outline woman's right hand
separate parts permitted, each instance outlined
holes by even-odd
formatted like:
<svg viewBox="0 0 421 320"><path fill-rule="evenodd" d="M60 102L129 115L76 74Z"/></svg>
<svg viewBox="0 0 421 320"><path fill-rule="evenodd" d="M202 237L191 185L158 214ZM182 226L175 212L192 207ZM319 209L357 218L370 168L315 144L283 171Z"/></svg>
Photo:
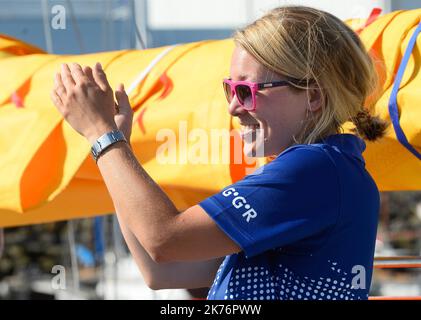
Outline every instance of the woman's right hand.
<svg viewBox="0 0 421 320"><path fill-rule="evenodd" d="M122 131L127 141L130 146L130 140L132 129L133 115L134 113L132 109L130 104L129 99L125 91L123 84L119 84L116 89L114 93L116 102L116 109L119 109L119 113L115 112L114 119L118 129ZM92 69L88 65L83 68L84 73L88 76L91 81L95 81Z"/></svg>

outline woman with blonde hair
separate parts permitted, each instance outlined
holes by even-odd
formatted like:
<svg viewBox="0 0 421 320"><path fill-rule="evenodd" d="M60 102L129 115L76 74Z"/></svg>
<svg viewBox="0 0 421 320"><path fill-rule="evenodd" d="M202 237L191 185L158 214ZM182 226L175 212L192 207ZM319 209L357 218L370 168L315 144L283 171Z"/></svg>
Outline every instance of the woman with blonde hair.
<svg viewBox="0 0 421 320"><path fill-rule="evenodd" d="M379 205L379 193L374 181L366 170L362 153L365 148L364 139L374 141L383 135L387 125L369 112L365 103L375 88L376 76L373 63L356 34L341 21L329 13L307 7L289 6L277 8L235 34L234 39L236 45L231 62L230 77L222 81L229 106L227 111L241 122L246 154L253 155L259 151L275 159L245 178L181 213L138 163L125 139L130 140L132 112L123 87L119 87L115 94L120 112L115 115L113 94L100 63L93 68L63 65L61 73L57 74L52 99L69 124L93 144L105 143L106 149L94 155L113 201L125 239L148 285L153 289L210 287L208 299L246 299L251 300L274 299L367 299L370 287ZM355 125L355 134L343 134L342 125L350 119Z"/></svg>

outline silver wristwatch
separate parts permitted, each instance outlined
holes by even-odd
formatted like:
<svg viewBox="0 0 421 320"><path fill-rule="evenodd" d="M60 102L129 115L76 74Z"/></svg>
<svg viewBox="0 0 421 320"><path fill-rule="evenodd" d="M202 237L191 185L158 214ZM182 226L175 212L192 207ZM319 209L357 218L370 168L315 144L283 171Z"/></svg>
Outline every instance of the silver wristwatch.
<svg viewBox="0 0 421 320"><path fill-rule="evenodd" d="M127 143L127 141L124 135L121 131L117 130L113 130L113 131L107 133L98 138L92 146L91 148L91 152L93 157L96 162L101 154L105 150L115 143L121 141L123 141Z"/></svg>

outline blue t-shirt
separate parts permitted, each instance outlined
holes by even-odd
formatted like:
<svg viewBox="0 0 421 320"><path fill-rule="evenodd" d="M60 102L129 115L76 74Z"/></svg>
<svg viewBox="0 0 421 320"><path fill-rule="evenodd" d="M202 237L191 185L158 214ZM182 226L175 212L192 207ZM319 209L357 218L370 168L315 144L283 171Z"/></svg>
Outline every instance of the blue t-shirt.
<svg viewBox="0 0 421 320"><path fill-rule="evenodd" d="M226 234L242 248L241 252L227 256L221 265L208 295L208 299L262 300L321 299L367 299L371 281L379 207L379 192L374 181L366 170L362 153L366 147L364 141L353 134L334 134L314 144L292 146L281 153L271 162L258 169L252 174L226 188L221 192L206 199L199 204Z"/></svg>

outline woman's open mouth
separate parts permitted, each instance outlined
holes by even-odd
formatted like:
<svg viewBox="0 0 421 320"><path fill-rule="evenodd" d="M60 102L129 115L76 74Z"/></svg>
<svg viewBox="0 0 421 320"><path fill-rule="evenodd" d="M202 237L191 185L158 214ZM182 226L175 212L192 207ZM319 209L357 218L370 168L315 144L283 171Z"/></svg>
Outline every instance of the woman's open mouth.
<svg viewBox="0 0 421 320"><path fill-rule="evenodd" d="M241 132L241 136L242 138L248 140L245 142L251 142L253 139L253 135L255 140L256 135L256 130L260 129L260 125L258 124L240 124L242 125Z"/></svg>

